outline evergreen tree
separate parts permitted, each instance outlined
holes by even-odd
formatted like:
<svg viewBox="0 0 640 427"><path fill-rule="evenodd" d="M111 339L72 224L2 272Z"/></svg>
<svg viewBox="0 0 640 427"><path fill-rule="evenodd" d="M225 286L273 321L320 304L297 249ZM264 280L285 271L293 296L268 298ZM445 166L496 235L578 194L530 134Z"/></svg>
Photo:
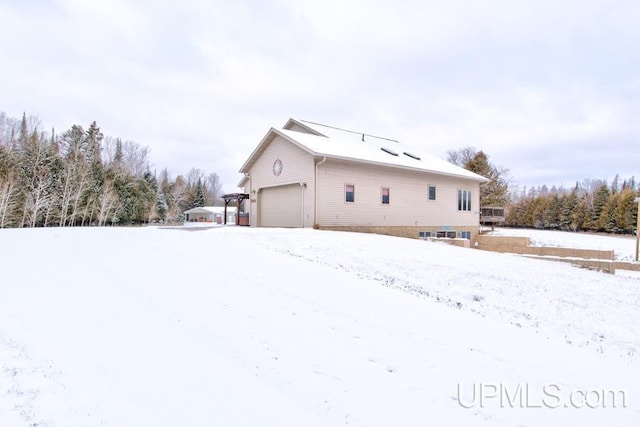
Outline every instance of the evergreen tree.
<svg viewBox="0 0 640 427"><path fill-rule="evenodd" d="M119 137L116 141L116 147L113 160L113 164L119 167L122 167L124 158L122 144L122 143Z"/></svg>
<svg viewBox="0 0 640 427"><path fill-rule="evenodd" d="M104 179L104 169L101 160L101 143L104 137L95 120L87 130L82 145L86 161L89 166L89 183L84 198L85 209L84 210L81 224L90 223L97 218L99 199L103 191Z"/></svg>
<svg viewBox="0 0 640 427"><path fill-rule="evenodd" d="M593 196L593 209L589 213L590 215L587 221L586 227L590 230L595 231L599 231L603 229L603 227L600 218L611 193L610 192L608 186L602 183Z"/></svg>
<svg viewBox="0 0 640 427"><path fill-rule="evenodd" d="M167 220L168 205L166 199L165 193L163 192L161 188L158 188L157 196L156 209L157 215L159 220L163 223Z"/></svg>
<svg viewBox="0 0 640 427"><path fill-rule="evenodd" d="M618 202L614 213L616 228L616 232L625 233L632 233L637 224L637 204L634 199L640 195L631 188L626 188L619 193Z"/></svg>
<svg viewBox="0 0 640 427"><path fill-rule="evenodd" d="M615 192L611 192L608 197L603 206L597 223L597 230L601 231L617 233L620 231L616 222L616 213L618 205L619 197L619 193Z"/></svg>
<svg viewBox="0 0 640 427"><path fill-rule="evenodd" d="M195 192L194 196L192 200L189 204L186 210L191 209L197 207L201 207L205 206L205 201L201 178L198 178L198 180L195 188Z"/></svg>
<svg viewBox="0 0 640 427"><path fill-rule="evenodd" d="M199 179L196 188L196 198L195 203L197 207L203 207L205 204L204 192L203 191L202 183L201 179Z"/></svg>
<svg viewBox="0 0 640 427"><path fill-rule="evenodd" d="M551 229L560 229L560 220L562 208L561 198L560 198L557 193L549 196L547 198L548 201L546 207L546 211L544 217L544 228Z"/></svg>
<svg viewBox="0 0 640 427"><path fill-rule="evenodd" d="M577 195L577 191L574 189L570 194L564 194L561 198L561 205L559 219L559 229L566 231L576 231L578 227L573 216L579 202Z"/></svg>
<svg viewBox="0 0 640 427"><path fill-rule="evenodd" d="M467 147L456 151L448 151L448 161L489 179L490 181L480 186L480 203L481 207L506 207L510 202L508 169L497 167L489 162L489 157L482 151L476 152L475 148L471 147Z"/></svg>

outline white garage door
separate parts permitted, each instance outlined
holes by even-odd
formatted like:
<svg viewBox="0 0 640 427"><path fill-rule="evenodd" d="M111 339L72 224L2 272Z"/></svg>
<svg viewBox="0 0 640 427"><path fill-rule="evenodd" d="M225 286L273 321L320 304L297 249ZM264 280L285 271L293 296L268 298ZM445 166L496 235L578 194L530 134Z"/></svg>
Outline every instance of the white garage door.
<svg viewBox="0 0 640 427"><path fill-rule="evenodd" d="M288 185L261 189L259 200L260 218L260 226L269 227L302 227L302 190L299 184Z"/></svg>

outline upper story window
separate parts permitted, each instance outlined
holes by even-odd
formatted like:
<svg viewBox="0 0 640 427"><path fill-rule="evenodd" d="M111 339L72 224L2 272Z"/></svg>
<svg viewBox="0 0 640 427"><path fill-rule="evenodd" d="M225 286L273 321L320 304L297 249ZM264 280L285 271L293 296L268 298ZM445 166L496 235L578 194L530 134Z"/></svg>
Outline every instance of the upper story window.
<svg viewBox="0 0 640 427"><path fill-rule="evenodd" d="M354 202L355 200L355 189L354 185L348 184L346 185L345 186L345 201L348 202Z"/></svg>
<svg viewBox="0 0 640 427"><path fill-rule="evenodd" d="M429 185L428 188L428 200L433 201L437 200L436 199L436 187L432 185Z"/></svg>
<svg viewBox="0 0 640 427"><path fill-rule="evenodd" d="M382 188L381 193L381 203L384 204L389 204L390 202L390 193L389 188Z"/></svg>
<svg viewBox="0 0 640 427"><path fill-rule="evenodd" d="M461 211L471 211L471 190L465 190L459 189L458 192L458 210Z"/></svg>

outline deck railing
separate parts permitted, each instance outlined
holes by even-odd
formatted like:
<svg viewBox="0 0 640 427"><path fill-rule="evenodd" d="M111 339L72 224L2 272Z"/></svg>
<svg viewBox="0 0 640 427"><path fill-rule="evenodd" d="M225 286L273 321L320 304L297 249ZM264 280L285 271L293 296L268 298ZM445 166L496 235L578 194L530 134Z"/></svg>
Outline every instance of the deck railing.
<svg viewBox="0 0 640 427"><path fill-rule="evenodd" d="M505 222L505 208L501 207L481 207L480 222L483 223L501 223Z"/></svg>

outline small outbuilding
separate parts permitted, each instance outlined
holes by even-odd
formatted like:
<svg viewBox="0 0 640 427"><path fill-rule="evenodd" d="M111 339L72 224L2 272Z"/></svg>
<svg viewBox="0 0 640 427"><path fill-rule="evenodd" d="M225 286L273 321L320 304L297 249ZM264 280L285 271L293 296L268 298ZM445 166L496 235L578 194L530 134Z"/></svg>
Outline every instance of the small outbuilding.
<svg viewBox="0 0 640 427"><path fill-rule="evenodd" d="M237 211L236 207L226 207L212 206L208 206L204 207L195 207L184 212L185 218L185 223L206 223L223 224L227 223L236 224L236 219ZM226 222L225 219L225 210L226 212Z"/></svg>

